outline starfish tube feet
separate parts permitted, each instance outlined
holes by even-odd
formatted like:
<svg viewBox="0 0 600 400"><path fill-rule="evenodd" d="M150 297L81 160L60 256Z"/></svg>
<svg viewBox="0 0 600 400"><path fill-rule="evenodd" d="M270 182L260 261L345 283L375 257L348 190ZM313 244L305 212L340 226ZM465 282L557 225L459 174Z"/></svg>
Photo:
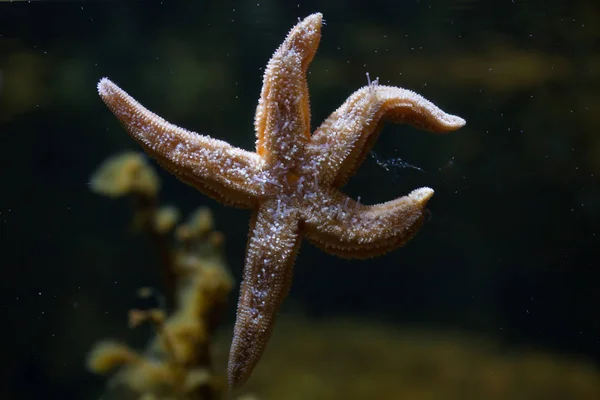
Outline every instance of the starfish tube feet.
<svg viewBox="0 0 600 400"><path fill-rule="evenodd" d="M300 241L297 212L290 204L286 204L287 198L266 201L252 220L243 279L241 287L236 320L228 365L229 387L238 387L246 381L262 355L272 331L276 317L283 299L287 296L291 283L293 267Z"/></svg>
<svg viewBox="0 0 600 400"><path fill-rule="evenodd" d="M256 144L256 152L263 157L268 164L279 162L289 167L294 167L297 160L302 154L305 143L310 139L310 119L309 96L306 78L307 69L317 50L321 36L322 16L319 12L309 16L293 27L282 44L276 51L270 60L265 70L262 90L255 116Z"/></svg>
<svg viewBox="0 0 600 400"><path fill-rule="evenodd" d="M412 191L411 193L395 200L375 205L363 205L349 198L338 191L334 191L328 194L324 193L320 203L328 206L315 209L308 209L305 218L305 235L313 243L328 252L346 258L367 258L381 255L405 244L417 233L425 218L427 203L434 193L432 189L424 187Z"/></svg>
<svg viewBox="0 0 600 400"><path fill-rule="evenodd" d="M102 78L98 84L98 91L103 101L121 122L132 137L154 158L166 169L185 182L223 203L243 207L252 207L260 190L259 183L251 178L260 172L264 163L257 154L234 147L223 141L189 131L171 124L147 109L107 78Z"/></svg>
<svg viewBox="0 0 600 400"><path fill-rule="evenodd" d="M355 92L333 113L329 116L315 132L307 148L307 153L317 166L319 179L327 183L331 182L336 187L341 187L353 176L373 146L384 122L403 123L436 133L445 133L456 130L465 125L465 120L457 116L446 113L428 100L414 92L401 88L372 84Z"/></svg>

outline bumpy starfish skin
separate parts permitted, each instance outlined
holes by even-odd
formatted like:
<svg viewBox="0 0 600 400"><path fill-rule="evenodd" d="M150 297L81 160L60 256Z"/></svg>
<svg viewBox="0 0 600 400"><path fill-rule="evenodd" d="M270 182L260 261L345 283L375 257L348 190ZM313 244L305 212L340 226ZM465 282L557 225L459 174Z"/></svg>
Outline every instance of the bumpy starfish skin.
<svg viewBox="0 0 600 400"><path fill-rule="evenodd" d="M311 135L309 99L306 77L307 69L316 52L321 35L322 15L318 13L309 16L295 26L270 60L264 74L264 83L255 118L256 152L249 152L233 147L227 143L174 126L146 109L108 79L99 81L98 90L103 100L124 125L131 136L164 167L182 180L223 203L253 210L237 315L228 368L230 386L235 387L245 383L260 358L273 329L275 317L290 288L293 266L302 236L331 254L352 258L377 256L404 244L417 232L423 221L427 203L433 194L431 188L420 188L401 198L378 205L364 205L349 198L338 190L356 171L375 142L383 121L405 123L437 133L455 130L466 124L462 118L447 114L422 97L408 90L371 84L357 91Z"/></svg>

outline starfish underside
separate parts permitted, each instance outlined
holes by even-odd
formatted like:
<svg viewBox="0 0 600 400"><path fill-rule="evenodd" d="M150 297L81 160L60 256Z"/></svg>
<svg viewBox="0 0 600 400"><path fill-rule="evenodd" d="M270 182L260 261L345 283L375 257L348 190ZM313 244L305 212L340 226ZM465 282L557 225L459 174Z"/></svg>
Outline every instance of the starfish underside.
<svg viewBox="0 0 600 400"><path fill-rule="evenodd" d="M364 205L338 191L357 170L372 147L384 121L409 124L432 132L443 133L460 128L466 122L459 117L445 113L432 103L412 91L373 83L356 91L311 135L309 99L306 72L316 52L321 36L322 15L316 12L299 22L289 33L269 62L265 71L262 91L255 117L256 152L249 152L232 146L225 142L179 128L149 111L105 77L97 84L100 96L137 142L166 169L183 181L223 203L252 210L244 273L228 367L230 386L235 387L245 383L260 358L272 331L277 313L290 288L293 266L302 237L328 252L343 257L355 258L374 257L401 246L414 236L423 222L427 203L433 194L431 188L416 189L406 196L382 204Z"/></svg>

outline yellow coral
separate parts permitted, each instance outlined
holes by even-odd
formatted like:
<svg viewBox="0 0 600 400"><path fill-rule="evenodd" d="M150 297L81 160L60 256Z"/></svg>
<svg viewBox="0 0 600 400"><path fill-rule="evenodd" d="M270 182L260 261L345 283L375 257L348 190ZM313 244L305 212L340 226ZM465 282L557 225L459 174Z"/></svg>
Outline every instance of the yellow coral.
<svg viewBox="0 0 600 400"><path fill-rule="evenodd" d="M88 368L93 372L99 374L105 374L120 366L133 363L139 359L138 354L125 345L112 341L106 340L96 344L93 348L88 357L87 364Z"/></svg>
<svg viewBox="0 0 600 400"><path fill-rule="evenodd" d="M177 229L178 235L170 266L175 276L175 311L167 317L163 309L129 310L131 328L147 321L155 326L157 333L144 353L139 355L133 350L124 345L118 345L112 342L102 342L95 346L88 359L88 366L94 373L107 373L115 367L123 366L111 380L112 386L124 386L145 398L159 400L191 398L190 394L207 387L211 393L223 391L224 380L214 376L211 371L209 350L211 335L214 328L214 313L222 308L233 285L232 277L226 268L219 247L223 236L213 230L212 215L208 209L202 208L195 212L186 223ZM137 294L143 298L157 296L156 291L150 288L141 288Z"/></svg>
<svg viewBox="0 0 600 400"><path fill-rule="evenodd" d="M88 358L88 368L94 373L105 374L120 366L111 380L111 387L123 387L136 393L140 399L154 400L211 399L219 398L225 387L225 380L212 373L210 349L211 341L218 313L223 310L234 281L225 265L221 249L223 235L215 231L212 214L208 208L200 208L191 215L189 219L177 227L180 212L173 206L159 208L157 202L159 184L157 176L141 153L126 153L107 160L93 176L91 186L93 191L112 197L127 195L134 200L134 223L149 235L158 251L166 279L168 294L164 297L153 288L140 288L137 293L141 298L155 297L159 304L157 308L129 311L129 325L133 328L144 322L152 323L157 333L143 353L138 353L127 346L110 341L102 341L94 347ZM165 302L175 306L171 315L166 313ZM175 240L168 238L172 233Z"/></svg>
<svg viewBox="0 0 600 400"><path fill-rule="evenodd" d="M178 239L183 242L197 238L201 238L213 229L214 224L212 214L208 208L204 207L200 207L191 215L187 222L179 226L176 231L175 234Z"/></svg>
<svg viewBox="0 0 600 400"><path fill-rule="evenodd" d="M149 164L146 158L142 153L128 152L107 159L93 174L90 183L91 190L96 193L105 195L113 198L135 193L144 195L150 197L156 197L160 186L160 182L158 176Z"/></svg>
<svg viewBox="0 0 600 400"><path fill-rule="evenodd" d="M154 221L154 228L158 233L162 234L166 234L172 230L173 230L176 224L180 217L179 211L176 207L172 206L164 206L159 208L155 216Z"/></svg>

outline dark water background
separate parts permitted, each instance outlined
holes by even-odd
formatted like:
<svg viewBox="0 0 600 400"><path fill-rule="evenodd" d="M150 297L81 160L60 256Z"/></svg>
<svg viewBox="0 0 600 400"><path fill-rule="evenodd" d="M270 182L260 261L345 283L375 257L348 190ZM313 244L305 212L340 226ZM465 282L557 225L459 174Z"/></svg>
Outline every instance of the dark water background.
<svg viewBox="0 0 600 400"><path fill-rule="evenodd" d="M86 398L105 383L84 370L84 358L92 343L106 335L141 340L125 327L125 315L136 287L161 284L156 259L145 238L128 230L130 215L126 202L106 199L89 192L89 175L108 155L138 148L97 96L95 83L106 75L149 108L174 123L248 149L254 147L253 118L265 63L298 18L320 10L326 19L321 46L308 75L314 127L366 81L366 71L383 83L412 89L467 120L466 128L445 136L435 136L403 126L386 126L374 149L380 161L400 160L420 168L383 168L370 156L344 191L366 203L390 200L420 186L431 186L437 191L430 204L431 218L408 246L370 261L346 261L327 255L305 243L297 260L293 288L286 308L301 310L314 319L343 314L410 325L465 330L496 341L509 348L522 347L578 355L600 365L600 11L597 0L557 1L281 1L200 1L194 2L120 1L0 2L0 269L0 306L3 312L1 353L5 371L0 379L0 399ZM163 172L162 200L178 204L186 213L203 204L213 208L218 229L225 233L228 263L239 282L244 257L248 212L223 207ZM227 324L232 322L235 308L232 300Z"/></svg>

